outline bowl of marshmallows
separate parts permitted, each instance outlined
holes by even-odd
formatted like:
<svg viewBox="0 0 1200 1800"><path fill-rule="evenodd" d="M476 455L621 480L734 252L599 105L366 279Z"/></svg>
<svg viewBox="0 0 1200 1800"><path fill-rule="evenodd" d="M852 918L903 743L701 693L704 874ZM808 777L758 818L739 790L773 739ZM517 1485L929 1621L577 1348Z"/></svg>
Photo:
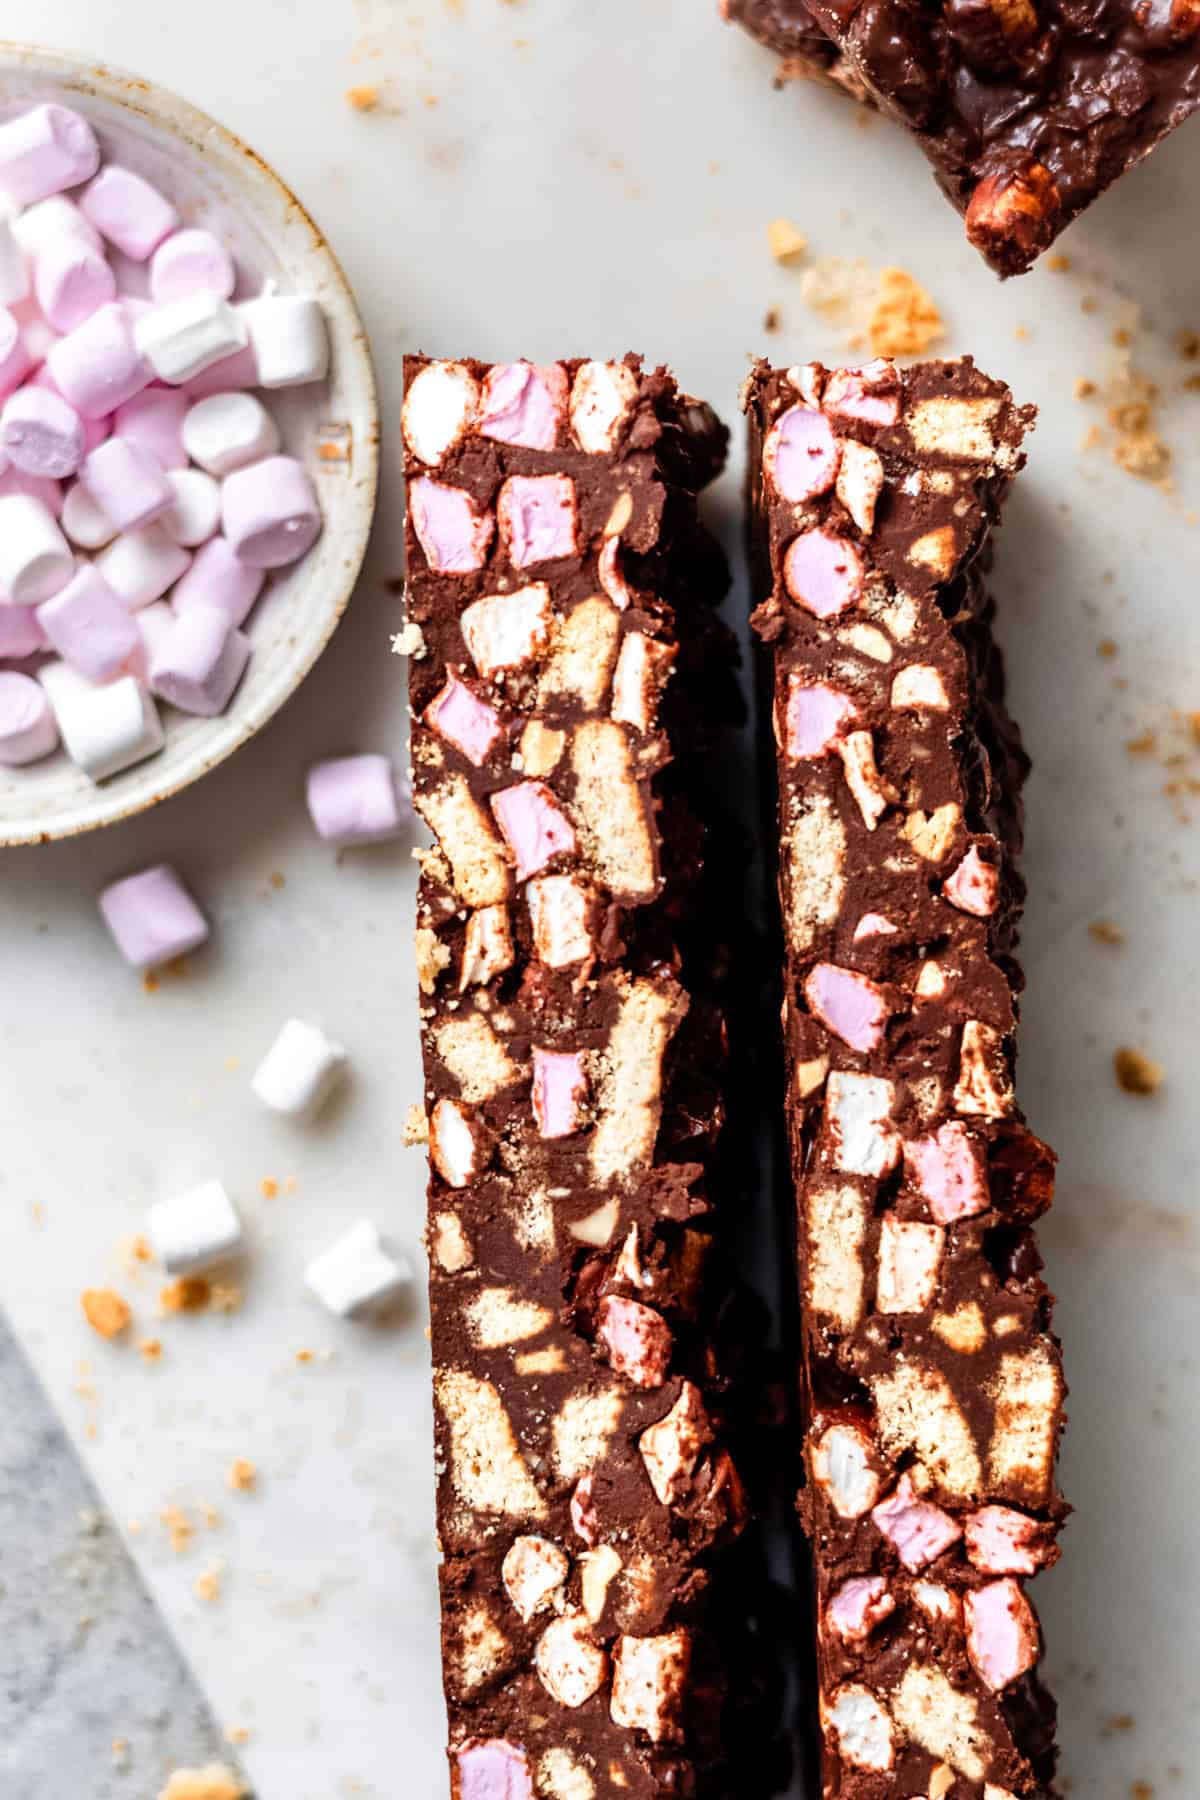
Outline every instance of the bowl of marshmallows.
<svg viewBox="0 0 1200 1800"><path fill-rule="evenodd" d="M309 217L263 161L206 116L149 83L48 52L10 47L0 51L0 846L57 838L113 822L176 792L232 753L276 711L317 659L349 600L366 548L378 481L378 414L366 337L343 273Z"/></svg>

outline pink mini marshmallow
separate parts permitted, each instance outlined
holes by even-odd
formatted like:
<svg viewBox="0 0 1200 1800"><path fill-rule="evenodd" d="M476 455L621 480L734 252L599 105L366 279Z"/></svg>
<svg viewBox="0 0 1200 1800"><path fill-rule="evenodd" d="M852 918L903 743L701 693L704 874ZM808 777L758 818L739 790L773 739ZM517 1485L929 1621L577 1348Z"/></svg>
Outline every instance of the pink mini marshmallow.
<svg viewBox="0 0 1200 1800"><path fill-rule="evenodd" d="M157 600L185 574L191 563L191 553L172 541L157 522L133 531L121 533L97 558L97 565L121 602L134 611Z"/></svg>
<svg viewBox="0 0 1200 1800"><path fill-rule="evenodd" d="M881 988L863 974L825 962L815 964L805 981L804 990L811 1010L844 1042L861 1053L867 1053L878 1044L891 1009Z"/></svg>
<svg viewBox="0 0 1200 1800"><path fill-rule="evenodd" d="M240 559L256 568L275 569L296 562L312 548L322 530L321 513L311 479L302 465L291 457L276 455L236 471L225 479L222 490L222 530Z"/></svg>
<svg viewBox="0 0 1200 1800"><path fill-rule="evenodd" d="M93 682L102 683L112 678L137 648L139 635L133 616L120 602L94 565L82 564L66 587L37 609L37 618L48 642L67 663Z"/></svg>
<svg viewBox="0 0 1200 1800"><path fill-rule="evenodd" d="M7 595L0 593L0 659L24 660L45 648L45 637L37 617L37 609L13 605Z"/></svg>
<svg viewBox="0 0 1200 1800"><path fill-rule="evenodd" d="M494 709L481 699L452 672L448 671L446 683L424 713L425 722L479 768L485 763L501 734L499 719Z"/></svg>
<svg viewBox="0 0 1200 1800"><path fill-rule="evenodd" d="M56 520L61 517L64 501L63 491L60 483L53 478L31 475L12 466L0 473L0 498L19 494L39 501Z"/></svg>
<svg viewBox="0 0 1200 1800"><path fill-rule="evenodd" d="M53 345L46 358L49 373L61 394L85 420L106 416L147 386L152 375L148 365L140 355L134 341L132 315L126 304L119 300L101 307L82 325Z"/></svg>
<svg viewBox="0 0 1200 1800"><path fill-rule="evenodd" d="M25 345L20 324L12 312L6 308L0 308L0 396L5 396L19 387L33 366L33 360Z"/></svg>
<svg viewBox="0 0 1200 1800"><path fill-rule="evenodd" d="M458 1800L534 1800L534 1790L524 1750L503 1739L490 1739L479 1741L471 1740L456 1753Z"/></svg>
<svg viewBox="0 0 1200 1800"><path fill-rule="evenodd" d="M394 837L401 830L402 816L394 771L388 757L377 754L365 754L325 760L310 768L305 782L308 811L319 837L340 847L366 844Z"/></svg>
<svg viewBox="0 0 1200 1800"><path fill-rule="evenodd" d="M250 639L231 625L224 613L216 609L194 606L176 616L173 626L149 655L148 683L154 693L189 714L212 718L225 710L246 668L251 652Z"/></svg>
<svg viewBox="0 0 1200 1800"><path fill-rule="evenodd" d="M103 255L79 238L65 236L50 242L38 257L35 265L34 286L38 303L45 318L57 333L67 334L78 328L103 306L115 300L117 288L115 275Z"/></svg>
<svg viewBox="0 0 1200 1800"><path fill-rule="evenodd" d="M157 386L147 388L117 408L113 420L113 430L120 437L130 441L151 452L165 471L187 468L189 459L183 443L183 424L192 403L181 390Z"/></svg>
<svg viewBox="0 0 1200 1800"><path fill-rule="evenodd" d="M769 480L784 500L799 504L828 491L834 482L838 470L839 451L832 427L820 412L797 406L783 413L768 433L763 449L763 466Z"/></svg>
<svg viewBox="0 0 1200 1800"><path fill-rule="evenodd" d="M175 870L168 864L157 864L109 885L99 896L100 912L123 958L134 968L145 971L197 949L209 936L209 925Z"/></svg>
<svg viewBox="0 0 1200 1800"><path fill-rule="evenodd" d="M566 413L567 381L565 370L558 364L541 367L522 362L494 365L485 377L478 430L483 435L496 440L537 450L552 450L556 446Z"/></svg>
<svg viewBox="0 0 1200 1800"><path fill-rule="evenodd" d="M800 760L820 757L832 750L847 724L857 716L857 709L849 695L824 683L807 684L794 673L789 679L785 724L785 751L790 758Z"/></svg>
<svg viewBox="0 0 1200 1800"><path fill-rule="evenodd" d="M1040 1646L1037 1620L1018 1582L1010 1577L996 1581L965 1595L964 1605L968 1656L984 1683L994 1692L1002 1691L1029 1670L1037 1660Z"/></svg>
<svg viewBox="0 0 1200 1800"><path fill-rule="evenodd" d="M99 164L99 145L91 125L80 113L56 103L44 103L8 119L0 128L0 192L18 207L25 207L91 179Z"/></svg>
<svg viewBox="0 0 1200 1800"><path fill-rule="evenodd" d="M924 1569L962 1536L961 1528L956 1520L942 1509L920 1499L915 1490L910 1475L904 1474L891 1495L871 1510L872 1520L893 1545L903 1566L914 1573Z"/></svg>
<svg viewBox="0 0 1200 1800"><path fill-rule="evenodd" d="M94 419L81 420L85 455L107 439L111 432L112 420L108 416ZM63 398L44 363L28 379L25 385L53 394L59 399Z"/></svg>
<svg viewBox="0 0 1200 1800"><path fill-rule="evenodd" d="M578 1052L554 1052L535 1046L532 1050L533 1069L531 1103L539 1134L544 1140L571 1136L579 1129L582 1103L587 1091L587 1080L584 1072L582 1054Z"/></svg>
<svg viewBox="0 0 1200 1800"><path fill-rule="evenodd" d="M194 605L204 605L222 610L232 625L239 626L244 622L260 592L266 578L264 571L251 567L240 560L224 537L216 536L199 549L190 567L174 589L172 602L176 610L181 612Z"/></svg>
<svg viewBox="0 0 1200 1800"><path fill-rule="evenodd" d="M858 1643L865 1641L875 1627L895 1611L896 1603L882 1576L852 1578L844 1582L831 1599L826 1616L831 1629L843 1642Z"/></svg>
<svg viewBox="0 0 1200 1800"><path fill-rule="evenodd" d="M943 883L943 896L960 910L977 917L987 917L995 912L999 895L999 873L997 868L983 859L977 846L972 844L961 861Z"/></svg>
<svg viewBox="0 0 1200 1800"><path fill-rule="evenodd" d="M41 686L29 676L16 671L0 670L0 766L13 767L25 766L51 753L58 746L59 734L53 711Z"/></svg>
<svg viewBox="0 0 1200 1800"><path fill-rule="evenodd" d="M521 782L491 796L490 803L500 829L515 858L518 880L540 872L557 854L574 852L576 845L575 830L560 809L552 792L543 782L530 780Z"/></svg>
<svg viewBox="0 0 1200 1800"><path fill-rule="evenodd" d="M898 927L885 916L875 912L867 912L860 917L853 935L853 941L858 942L870 937L896 935Z"/></svg>
<svg viewBox="0 0 1200 1800"><path fill-rule="evenodd" d="M89 222L111 243L133 261L144 262L178 224L177 210L156 188L135 172L115 163L109 163L93 179L80 198L80 209Z"/></svg>
<svg viewBox="0 0 1200 1800"><path fill-rule="evenodd" d="M792 542L784 558L784 581L788 592L795 602L821 619L834 617L854 606L862 590L864 571L859 553L850 541L820 529L803 532Z"/></svg>
<svg viewBox="0 0 1200 1800"><path fill-rule="evenodd" d="M1049 1560L1050 1550L1046 1528L1038 1521L1015 1509L998 1505L989 1505L969 1514L966 1519L964 1536L968 1559L975 1567L995 1575L1032 1575Z"/></svg>
<svg viewBox="0 0 1200 1800"><path fill-rule="evenodd" d="M153 453L136 440L114 436L90 453L80 469L80 483L119 532L133 531L150 524L168 510L173 503L174 493L161 463Z"/></svg>
<svg viewBox="0 0 1200 1800"><path fill-rule="evenodd" d="M258 385L258 367L253 345L248 344L184 383L183 391L194 401L221 392L246 389Z"/></svg>
<svg viewBox="0 0 1200 1800"><path fill-rule="evenodd" d="M495 522L490 512L478 514L470 497L465 491L422 476L409 484L409 503L413 527L429 567L439 573L469 573L484 566L495 529Z"/></svg>
<svg viewBox="0 0 1200 1800"><path fill-rule="evenodd" d="M859 368L837 370L830 375L822 400L823 410L830 415L882 426L895 425L900 411L900 379L895 365L889 359L878 359Z"/></svg>
<svg viewBox="0 0 1200 1800"><path fill-rule="evenodd" d="M500 531L512 565L521 568L578 554L577 514L574 482L567 475L511 476L501 487L497 508Z"/></svg>
<svg viewBox="0 0 1200 1800"><path fill-rule="evenodd" d="M233 260L224 244L210 232L197 228L187 228L175 232L158 245L151 260L149 274L149 289L154 302L160 304L183 298L194 292L203 291L213 293L224 299L232 298L236 284L236 272Z"/></svg>
<svg viewBox="0 0 1200 1800"><path fill-rule="evenodd" d="M611 1366L638 1387L649 1389L661 1386L667 1378L673 1346L672 1332L658 1312L635 1301L610 1294L601 1301L597 1316L597 1338L606 1348Z"/></svg>
<svg viewBox="0 0 1200 1800"><path fill-rule="evenodd" d="M78 414L59 396L43 388L27 385L9 396L0 411L0 445L15 467L28 475L53 479L65 478L77 471L84 456L84 429Z"/></svg>
<svg viewBox="0 0 1200 1800"><path fill-rule="evenodd" d="M904 1144L905 1167L928 1204L932 1216L940 1224L950 1224L959 1219L977 1215L988 1208L989 1196L984 1167L965 1126L957 1120L943 1123L933 1135Z"/></svg>

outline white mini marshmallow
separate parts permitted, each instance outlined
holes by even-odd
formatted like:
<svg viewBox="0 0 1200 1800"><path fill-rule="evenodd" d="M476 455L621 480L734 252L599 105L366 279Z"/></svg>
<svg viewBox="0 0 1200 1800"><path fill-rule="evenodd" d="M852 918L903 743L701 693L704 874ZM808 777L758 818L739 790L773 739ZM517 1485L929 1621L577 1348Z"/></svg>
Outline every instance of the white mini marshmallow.
<svg viewBox="0 0 1200 1800"><path fill-rule="evenodd" d="M101 307L114 301L117 293L116 277L103 254L78 237L64 235L51 241L37 257L34 279L37 301L45 318L57 332L65 334L77 329Z"/></svg>
<svg viewBox="0 0 1200 1800"><path fill-rule="evenodd" d="M346 1063L346 1049L314 1025L294 1018L286 1022L252 1078L252 1089L256 1096L273 1111L296 1118L312 1118L325 1103L340 1079Z"/></svg>
<svg viewBox="0 0 1200 1800"><path fill-rule="evenodd" d="M16 389L30 372L34 359L25 345L20 320L7 308L0 308L0 395L6 395Z"/></svg>
<svg viewBox="0 0 1200 1800"><path fill-rule="evenodd" d="M108 439L88 455L80 471L80 483L120 532L133 531L148 525L167 511L173 503L174 493L162 464L154 453L137 440L116 436Z"/></svg>
<svg viewBox="0 0 1200 1800"><path fill-rule="evenodd" d="M27 298L30 288L28 267L16 230L17 215L11 207L3 204L0 208L0 304L6 307L17 304Z"/></svg>
<svg viewBox="0 0 1200 1800"><path fill-rule="evenodd" d="M187 954L208 940L209 925L195 900L171 865L158 863L108 885L97 898L101 914L123 958L133 968L144 971Z"/></svg>
<svg viewBox="0 0 1200 1800"><path fill-rule="evenodd" d="M43 200L21 212L13 222L13 233L28 263L35 263L40 254L51 244L65 237L86 243L94 250L102 251L102 241L98 232L85 218L77 205L63 193Z"/></svg>
<svg viewBox="0 0 1200 1800"><path fill-rule="evenodd" d="M8 603L6 597L0 593L0 659L22 660L45 648L45 638L34 608L18 607Z"/></svg>
<svg viewBox="0 0 1200 1800"><path fill-rule="evenodd" d="M266 579L265 572L242 562L223 536L215 536L200 548L188 570L175 588L172 598L175 609L181 613L191 606L204 605L222 610L232 625L240 626L248 615Z"/></svg>
<svg viewBox="0 0 1200 1800"><path fill-rule="evenodd" d="M247 329L256 360L260 385L269 389L303 385L325 379L329 364L329 340L322 308L315 298L266 292L257 299L245 302L237 309Z"/></svg>
<svg viewBox="0 0 1200 1800"><path fill-rule="evenodd" d="M173 205L151 184L135 172L111 162L105 166L84 191L79 203L81 212L106 239L133 261L144 262L177 225L178 215Z"/></svg>
<svg viewBox="0 0 1200 1800"><path fill-rule="evenodd" d="M164 747L165 737L156 707L142 683L130 675L99 687L93 684L64 662L54 662L39 670L38 676L50 700L67 753L92 781L98 782L145 759Z"/></svg>
<svg viewBox="0 0 1200 1800"><path fill-rule="evenodd" d="M273 455L280 447L280 434L275 421L256 397L244 392L227 392L203 398L192 406L183 424L182 441L188 456L203 469L222 477L248 464Z"/></svg>
<svg viewBox="0 0 1200 1800"><path fill-rule="evenodd" d="M16 671L0 670L0 767L21 767L53 752L59 741L58 727L45 693L31 677Z"/></svg>
<svg viewBox="0 0 1200 1800"><path fill-rule="evenodd" d="M305 1271L305 1282L312 1293L333 1313L344 1318L354 1318L391 1300L412 1282L413 1272L409 1260L389 1250L371 1220L363 1218L351 1227L328 1249L310 1262Z"/></svg>
<svg viewBox="0 0 1200 1800"><path fill-rule="evenodd" d="M172 384L184 383L248 344L248 325L222 297L201 291L152 308L136 321L133 328L136 347L158 378Z"/></svg>
<svg viewBox="0 0 1200 1800"><path fill-rule="evenodd" d="M235 1255L241 1247L243 1237L240 1219L223 1185L218 1180L209 1180L172 1198L152 1205L146 1213L146 1229L156 1255L167 1273L174 1276L193 1273L209 1268Z"/></svg>
<svg viewBox="0 0 1200 1800"><path fill-rule="evenodd" d="M317 497L307 470L296 459L278 454L234 471L222 484L222 528L237 556L255 568L272 569L292 564L307 553L321 534L322 522Z"/></svg>
<svg viewBox="0 0 1200 1800"><path fill-rule="evenodd" d="M169 600L160 600L142 608L133 615L141 640L140 648L131 660L130 667L146 681L150 662L175 624L176 615Z"/></svg>
<svg viewBox="0 0 1200 1800"><path fill-rule="evenodd" d="M93 129L81 114L61 105L46 102L7 120L0 128L0 190L14 205L25 206L89 180L98 167L100 151Z"/></svg>
<svg viewBox="0 0 1200 1800"><path fill-rule="evenodd" d="M47 387L26 385L9 396L0 411L0 442L12 465L28 474L55 479L65 478L75 472L83 459L85 447L85 430L79 416L67 402Z"/></svg>
<svg viewBox="0 0 1200 1800"><path fill-rule="evenodd" d="M251 652L250 639L231 625L224 612L195 605L178 614L171 630L150 656L148 680L152 691L184 712L209 718L224 711L246 668Z"/></svg>
<svg viewBox="0 0 1200 1800"><path fill-rule="evenodd" d="M70 541L81 549L95 551L109 544L116 535L116 528L82 485L76 482L68 489L63 505L60 522L62 530Z"/></svg>
<svg viewBox="0 0 1200 1800"><path fill-rule="evenodd" d="M200 546L215 536L220 522L221 498L219 483L202 469L185 468L168 471L167 479L174 493L174 498L170 509L162 515L162 527L175 542L189 548Z"/></svg>
<svg viewBox="0 0 1200 1800"><path fill-rule="evenodd" d="M232 297L236 283L236 273L233 259L224 244L210 232L195 227L176 232L165 240L154 253L150 266L149 283L151 297L157 304L177 300L198 291L211 293L227 300Z"/></svg>
<svg viewBox="0 0 1200 1800"><path fill-rule="evenodd" d="M137 609L158 599L184 575L191 562L191 554L172 540L157 522L141 529L119 535L97 559L97 565L115 593L130 609Z"/></svg>
<svg viewBox="0 0 1200 1800"><path fill-rule="evenodd" d="M74 571L74 558L69 545L49 508L40 500L24 493L11 493L0 497L0 586L16 605L36 605L64 587Z"/></svg>

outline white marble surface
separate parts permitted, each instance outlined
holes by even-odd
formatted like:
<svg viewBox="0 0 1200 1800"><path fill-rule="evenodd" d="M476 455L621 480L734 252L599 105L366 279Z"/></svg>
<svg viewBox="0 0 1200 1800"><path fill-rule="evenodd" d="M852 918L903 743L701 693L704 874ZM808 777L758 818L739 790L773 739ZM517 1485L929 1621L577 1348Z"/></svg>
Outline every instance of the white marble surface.
<svg viewBox="0 0 1200 1800"><path fill-rule="evenodd" d="M772 94L767 63L701 0L478 0L169 8L143 0L62 0L37 21L46 40L143 70L213 112L273 161L322 223L361 297L379 366L386 422L397 419L402 349L495 355L645 350L732 416L747 352L837 354L837 333L801 305L797 276L769 264L763 227L788 212L820 251L906 264L936 291L950 338L1043 408L1028 471L1009 509L996 575L1017 710L1039 767L1030 786L1024 1096L1035 1125L1063 1154L1059 1205L1044 1234L1074 1390L1063 1480L1079 1507L1062 1567L1040 1585L1074 1791L1116 1800L1142 1779L1163 1795L1196 1791L1195 1420L1197 831L1161 789L1200 770L1126 752L1125 740L1200 705L1200 612L1195 603L1198 398L1180 393L1173 332L1200 322L1192 199L1200 126L1183 132L1066 239L1073 269L999 287L970 253L911 146L821 92ZM392 432L375 549L355 603L319 669L259 740L195 789L138 822L72 845L6 854L0 867L0 1294L117 1520L143 1523L130 1542L223 1722L252 1728L243 1756L263 1800L440 1794L441 1746L423 1301L387 1329L339 1326L319 1315L300 1287L304 1260L365 1210L416 1251L422 1202L421 1159L399 1149L401 1115L417 1090L408 845L336 859L311 839L300 798L305 760L339 748L401 748L401 667L386 654L401 533ZM251 1234L238 1313L154 1321L155 1280L129 1281L119 1250L150 1199L218 1173L243 1206ZM93 908L102 881L161 855L178 861L215 921L213 946L151 996L119 965ZM1135 355L1172 391L1161 420L1176 453L1177 498L1140 484L1078 441L1091 412L1072 397L1075 376L1104 374L1122 296L1145 307ZM291 1012L316 1015L349 1044L355 1076L343 1102L314 1130L264 1116L247 1091L252 1064ZM166 1351L158 1366L92 1338L77 1310L83 1286L123 1284ZM1109 1064L1116 1043L1142 1044L1168 1068L1163 1093L1144 1101L1117 1092ZM157 1515L205 1501L222 1516L176 1556ZM261 1466L259 1492L231 1495L223 1474L235 1454ZM364 81L380 85L381 110L359 116L341 96ZM135 1741L128 1793L152 1800L156 1782ZM1094 917L1117 919L1129 941L1117 951L1088 938ZM730 545L736 545L737 468L720 490ZM220 1560L221 1599L204 1604L192 1584ZM768 305L784 315L774 340L760 329ZM263 1176L297 1184L266 1201Z"/></svg>

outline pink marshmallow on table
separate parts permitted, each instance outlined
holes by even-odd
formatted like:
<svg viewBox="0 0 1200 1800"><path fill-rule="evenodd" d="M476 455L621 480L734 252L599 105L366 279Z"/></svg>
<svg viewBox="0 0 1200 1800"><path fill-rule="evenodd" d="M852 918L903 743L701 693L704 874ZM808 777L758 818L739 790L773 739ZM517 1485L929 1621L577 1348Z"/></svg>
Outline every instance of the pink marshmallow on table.
<svg viewBox="0 0 1200 1800"><path fill-rule="evenodd" d="M41 500L25 493L9 493L0 497L0 584L15 605L36 605L64 587L74 572L74 556L52 513Z"/></svg>
<svg viewBox="0 0 1200 1800"><path fill-rule="evenodd" d="M147 388L117 408L113 420L113 433L140 445L153 453L165 471L186 468L189 458L183 442L183 425L191 403L180 390L155 385Z"/></svg>
<svg viewBox="0 0 1200 1800"><path fill-rule="evenodd" d="M173 867L160 863L109 885L99 896L100 912L122 956L135 970L150 969L196 949L208 939L210 926Z"/></svg>
<svg viewBox="0 0 1200 1800"><path fill-rule="evenodd" d="M236 284L236 272L233 260L225 245L211 233L199 228L187 228L175 232L158 246L151 260L149 274L150 295L157 304L181 298L195 291L208 291L227 299L232 297Z"/></svg>
<svg viewBox="0 0 1200 1800"><path fill-rule="evenodd" d="M110 162L95 176L80 198L80 210L93 226L112 244L133 261L144 262L178 225L177 209L154 187L136 172Z"/></svg>
<svg viewBox="0 0 1200 1800"><path fill-rule="evenodd" d="M139 633L132 614L120 602L94 564L81 566L67 586L37 609L37 619L47 639L63 660L90 680L103 684L119 671L139 645Z"/></svg>
<svg viewBox="0 0 1200 1800"><path fill-rule="evenodd" d="M115 300L117 289L115 275L104 256L81 239L65 236L51 242L39 255L35 264L34 283L38 304L47 322L59 333L66 334L78 328L102 306Z"/></svg>
<svg viewBox="0 0 1200 1800"><path fill-rule="evenodd" d="M51 753L59 743L59 733L52 709L40 685L29 676L16 671L0 671L0 765L11 767L23 766Z"/></svg>
<svg viewBox="0 0 1200 1800"><path fill-rule="evenodd" d="M214 537L220 522L221 500L219 483L203 470L194 468L170 470L166 476L174 494L172 505L162 516L162 527L174 541L188 548L201 546Z"/></svg>
<svg viewBox="0 0 1200 1800"><path fill-rule="evenodd" d="M107 439L111 432L112 420L108 416L82 420L85 455ZM44 391L63 399L44 363L28 379L24 385Z"/></svg>
<svg viewBox="0 0 1200 1800"><path fill-rule="evenodd" d="M167 511L173 503L174 494L162 465L154 453L135 440L114 435L87 456L80 470L80 482L119 532L136 530L151 523Z"/></svg>
<svg viewBox="0 0 1200 1800"><path fill-rule="evenodd" d="M216 609L196 605L175 616L174 624L149 655L149 685L156 694L187 713L211 717L225 710L246 668L251 650L250 639L230 624L225 614Z"/></svg>
<svg viewBox="0 0 1200 1800"><path fill-rule="evenodd" d="M60 397L48 389L27 385L9 396L0 410L0 444L13 465L26 474L54 479L66 478L77 470L84 457L85 433L79 415Z"/></svg>
<svg viewBox="0 0 1200 1800"><path fill-rule="evenodd" d="M0 395L5 395L15 390L22 382L33 366L33 361L24 343L19 322L8 308L0 308Z"/></svg>
<svg viewBox="0 0 1200 1800"><path fill-rule="evenodd" d="M342 847L366 844L391 838L401 830L402 814L394 769L388 757L380 754L364 754L324 760L310 767L306 779L306 796L309 813L319 837Z"/></svg>
<svg viewBox="0 0 1200 1800"><path fill-rule="evenodd" d="M293 563L305 555L319 538L322 526L320 509L310 476L299 462L287 456L273 456L234 472L224 482L222 492L222 529L238 557L256 568L273 569Z"/></svg>
<svg viewBox="0 0 1200 1800"><path fill-rule="evenodd" d="M46 102L6 121L0 128L0 192L17 206L26 206L91 179L99 164L100 151L93 129L81 114L61 105Z"/></svg>
<svg viewBox="0 0 1200 1800"><path fill-rule="evenodd" d="M248 615L266 580L265 572L241 561L224 537L216 536L200 548L187 572L175 587L171 602L179 613L191 606L204 605L222 610L232 625L240 626Z"/></svg>
<svg viewBox="0 0 1200 1800"><path fill-rule="evenodd" d="M124 301L117 300L100 308L85 323L53 345L46 358L48 372L63 396L86 419L99 418L111 413L150 384L151 370L137 350L130 311Z"/></svg>
<svg viewBox="0 0 1200 1800"><path fill-rule="evenodd" d="M191 554L167 535L156 521L138 530L122 533L97 557L97 566L121 601L132 610L136 610L162 597L187 571L191 562Z"/></svg>
<svg viewBox="0 0 1200 1800"><path fill-rule="evenodd" d="M6 595L0 594L0 658L21 660L36 654L45 648L45 637L37 617L36 609L29 607L19 607L11 603Z"/></svg>

